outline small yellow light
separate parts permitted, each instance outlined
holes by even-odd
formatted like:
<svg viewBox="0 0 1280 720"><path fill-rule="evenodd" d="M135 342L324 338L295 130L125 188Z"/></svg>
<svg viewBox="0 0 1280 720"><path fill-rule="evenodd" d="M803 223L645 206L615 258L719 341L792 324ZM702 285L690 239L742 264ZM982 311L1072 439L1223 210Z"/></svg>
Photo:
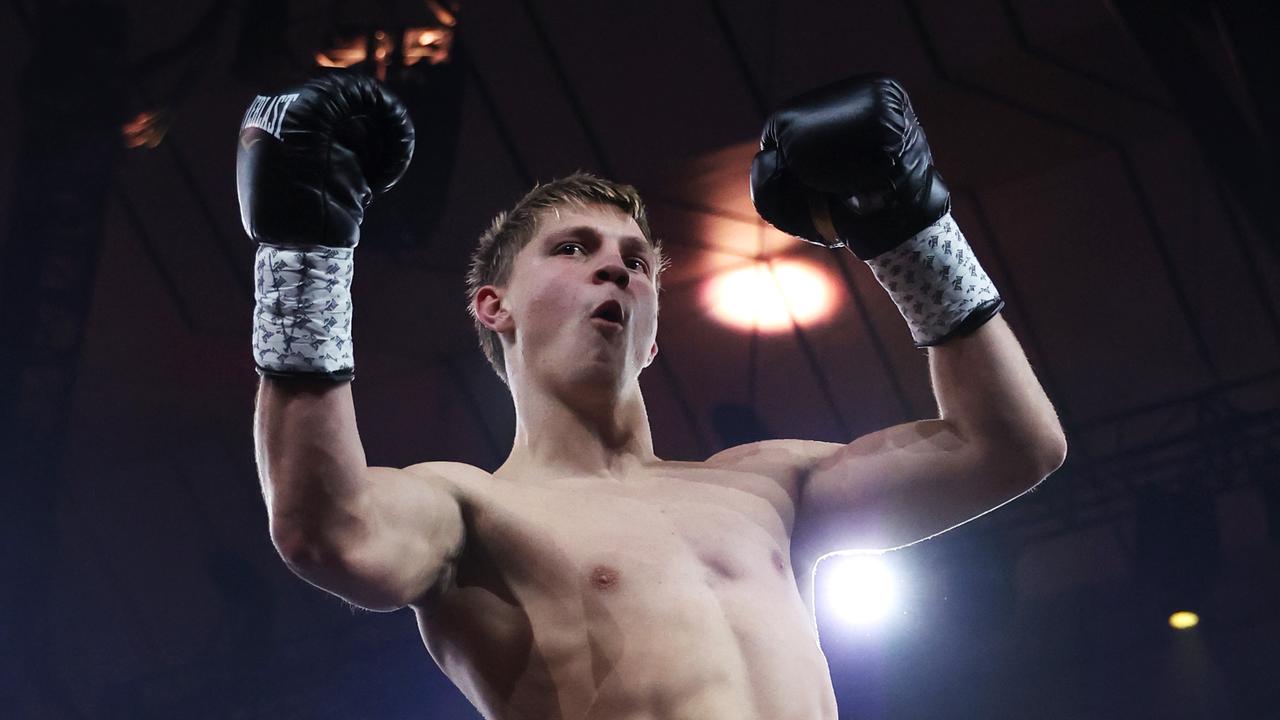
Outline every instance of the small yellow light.
<svg viewBox="0 0 1280 720"><path fill-rule="evenodd" d="M1169 619L1169 623L1172 628L1180 630L1189 629L1199 624L1199 618L1196 613L1188 611L1179 611L1172 614Z"/></svg>

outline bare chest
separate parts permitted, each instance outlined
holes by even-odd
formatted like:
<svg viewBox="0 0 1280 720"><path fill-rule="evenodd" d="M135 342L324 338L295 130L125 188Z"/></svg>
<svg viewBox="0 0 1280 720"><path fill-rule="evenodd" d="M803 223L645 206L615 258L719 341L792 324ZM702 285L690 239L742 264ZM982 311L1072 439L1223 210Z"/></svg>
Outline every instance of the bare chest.
<svg viewBox="0 0 1280 720"><path fill-rule="evenodd" d="M512 583L555 594L607 590L619 595L632 591L652 592L660 583L742 579L759 572L788 573L789 499L766 479L705 474L696 480L667 476L633 486L606 486L591 482L552 488L518 488L475 509L473 527L480 551L468 558L479 572L485 565Z"/></svg>
<svg viewBox="0 0 1280 720"><path fill-rule="evenodd" d="M542 486L497 483L468 497L466 550L457 565L455 584L429 616L421 616L424 638L437 661L480 704L501 685L503 696L562 697L565 689L588 686L597 698L608 684L598 679L602 663L639 686L643 674L682 667L679 684L702 688L744 681L744 675L725 670L744 658L744 636L786 656L786 643L805 653L808 616L788 550L794 512L789 491L769 479L742 473L700 471L687 475L661 476L634 483L605 485L593 480ZM771 643L759 628L769 621L780 636ZM653 678L657 684L670 685L671 679Z"/></svg>

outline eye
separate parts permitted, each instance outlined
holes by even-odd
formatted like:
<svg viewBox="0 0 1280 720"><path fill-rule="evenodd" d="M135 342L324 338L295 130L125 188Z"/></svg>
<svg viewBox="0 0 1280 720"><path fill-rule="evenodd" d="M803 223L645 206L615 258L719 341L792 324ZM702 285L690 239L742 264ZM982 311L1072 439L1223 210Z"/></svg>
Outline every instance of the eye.
<svg viewBox="0 0 1280 720"><path fill-rule="evenodd" d="M638 257L633 258L629 258L627 262L632 262L636 264L636 268L648 275L649 266L646 261Z"/></svg>
<svg viewBox="0 0 1280 720"><path fill-rule="evenodd" d="M563 254L563 250L567 248L576 248L583 251L585 254L585 249L582 245L578 243L564 243L556 247L555 254Z"/></svg>

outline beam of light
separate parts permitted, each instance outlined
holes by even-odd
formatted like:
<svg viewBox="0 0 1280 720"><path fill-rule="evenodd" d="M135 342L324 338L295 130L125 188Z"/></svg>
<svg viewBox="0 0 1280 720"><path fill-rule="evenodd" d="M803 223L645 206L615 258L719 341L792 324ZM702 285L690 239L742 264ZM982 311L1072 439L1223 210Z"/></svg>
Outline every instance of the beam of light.
<svg viewBox="0 0 1280 720"><path fill-rule="evenodd" d="M1179 630L1186 630L1195 627L1199 622L1199 618L1196 613L1189 611L1179 611L1172 614L1169 618L1169 625L1173 628Z"/></svg>
<svg viewBox="0 0 1280 720"><path fill-rule="evenodd" d="M713 278L705 285L703 301L713 318L727 325L746 330L757 329L765 334L789 330L794 322L805 326L827 317L834 311L835 297L834 282L823 272L809 263L793 260L779 260L770 262L757 262L747 267L727 272Z"/></svg>
<svg viewBox="0 0 1280 720"><path fill-rule="evenodd" d="M870 626L882 622L899 601L898 580L881 555L853 555L830 559L830 567L823 568L827 607L846 624L857 626Z"/></svg>

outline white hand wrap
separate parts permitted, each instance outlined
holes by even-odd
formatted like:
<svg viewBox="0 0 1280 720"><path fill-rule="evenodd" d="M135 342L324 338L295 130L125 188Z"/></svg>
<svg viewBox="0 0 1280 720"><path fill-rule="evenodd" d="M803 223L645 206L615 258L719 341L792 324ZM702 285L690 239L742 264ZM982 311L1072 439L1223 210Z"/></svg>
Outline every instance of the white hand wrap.
<svg viewBox="0 0 1280 720"><path fill-rule="evenodd" d="M288 248L260 245L256 254L255 269L256 298L252 347L255 362L265 373L316 374L346 380L353 372L351 283L353 278L353 248Z"/></svg>
<svg viewBox="0 0 1280 720"><path fill-rule="evenodd" d="M999 293L979 263L951 215L947 213L935 223L897 247L867 262L879 282L888 292L907 322L914 341L920 347L935 345L953 331L981 306L1000 303Z"/></svg>

